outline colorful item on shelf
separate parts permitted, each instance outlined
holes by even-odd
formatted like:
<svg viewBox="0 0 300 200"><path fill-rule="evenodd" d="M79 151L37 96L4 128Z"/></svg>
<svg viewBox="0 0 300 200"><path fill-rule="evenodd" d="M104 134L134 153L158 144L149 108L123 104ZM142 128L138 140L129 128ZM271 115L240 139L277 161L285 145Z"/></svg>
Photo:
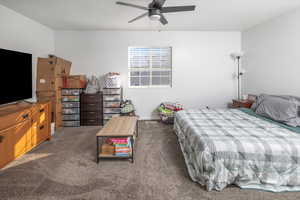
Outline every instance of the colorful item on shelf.
<svg viewBox="0 0 300 200"><path fill-rule="evenodd" d="M174 111L178 111L183 110L183 105L179 103L165 102L160 105L164 106L162 107L168 110Z"/></svg>
<svg viewBox="0 0 300 200"><path fill-rule="evenodd" d="M162 122L170 124L173 124L174 122L174 116L175 112L177 112L181 110L183 110L183 105L179 103L165 102L163 104L162 102L158 109L159 114Z"/></svg>
<svg viewBox="0 0 300 200"><path fill-rule="evenodd" d="M114 147L114 155L117 156L130 156L132 152L132 147L130 137L126 138L109 138L104 142L108 145L113 145Z"/></svg>
<svg viewBox="0 0 300 200"><path fill-rule="evenodd" d="M128 144L128 139L126 138L108 138L106 141L106 143L111 144Z"/></svg>

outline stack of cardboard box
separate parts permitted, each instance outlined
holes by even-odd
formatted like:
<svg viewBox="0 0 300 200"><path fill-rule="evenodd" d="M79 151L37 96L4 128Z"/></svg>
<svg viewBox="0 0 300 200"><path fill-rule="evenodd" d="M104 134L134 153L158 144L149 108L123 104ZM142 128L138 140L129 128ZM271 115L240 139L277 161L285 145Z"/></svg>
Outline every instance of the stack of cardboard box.
<svg viewBox="0 0 300 200"><path fill-rule="evenodd" d="M71 62L55 56L49 56L49 58L38 58L37 71L37 95L38 101L52 101L52 122L55 122L55 127L58 128L62 126L62 121L61 114L62 110L61 95L61 88L63 87L65 78L69 76L71 67Z"/></svg>
<svg viewBox="0 0 300 200"><path fill-rule="evenodd" d="M87 77L84 75L72 75L68 76L65 76L63 79L63 88L76 89L82 89L86 88L87 81Z"/></svg>

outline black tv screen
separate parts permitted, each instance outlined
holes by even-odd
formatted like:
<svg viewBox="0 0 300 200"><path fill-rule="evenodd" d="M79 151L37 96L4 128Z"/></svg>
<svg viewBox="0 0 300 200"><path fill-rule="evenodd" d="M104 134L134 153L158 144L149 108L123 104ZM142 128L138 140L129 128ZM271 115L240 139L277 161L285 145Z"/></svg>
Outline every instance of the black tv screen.
<svg viewBox="0 0 300 200"><path fill-rule="evenodd" d="M9 50L1 49L0 47L0 68L1 72L0 81L0 104L5 104L18 101L27 99L32 98L32 54L23 53Z"/></svg>

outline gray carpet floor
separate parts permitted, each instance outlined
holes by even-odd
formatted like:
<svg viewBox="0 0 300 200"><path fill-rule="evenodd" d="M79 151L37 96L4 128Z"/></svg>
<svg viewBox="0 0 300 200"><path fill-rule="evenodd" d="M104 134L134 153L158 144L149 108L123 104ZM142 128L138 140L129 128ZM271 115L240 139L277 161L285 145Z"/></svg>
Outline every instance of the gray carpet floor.
<svg viewBox="0 0 300 200"><path fill-rule="evenodd" d="M278 194L274 193L252 190L242 190L234 186L228 188L221 192L212 191L208 192L198 184L192 182L189 177L186 169L182 154L171 126L164 125L156 122L140 122L140 135L137 143L137 147L135 163L133 164L128 161L108 160L101 161L98 165L95 162L95 144L96 146L95 134L101 128L97 127L66 128L53 137L51 141L46 142L0 171L0 199L45 200L118 200L178 200L222 200L239 200L243 199L254 200L277 200L300 199L300 193L294 192Z"/></svg>

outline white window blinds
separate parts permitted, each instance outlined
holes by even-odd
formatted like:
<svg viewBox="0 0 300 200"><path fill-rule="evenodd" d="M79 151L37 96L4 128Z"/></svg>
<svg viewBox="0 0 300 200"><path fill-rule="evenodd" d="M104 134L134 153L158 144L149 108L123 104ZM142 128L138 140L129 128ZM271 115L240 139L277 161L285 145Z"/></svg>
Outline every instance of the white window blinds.
<svg viewBox="0 0 300 200"><path fill-rule="evenodd" d="M129 81L130 87L166 87L164 86L172 87L172 48L170 47L129 47L128 51L129 57Z"/></svg>

